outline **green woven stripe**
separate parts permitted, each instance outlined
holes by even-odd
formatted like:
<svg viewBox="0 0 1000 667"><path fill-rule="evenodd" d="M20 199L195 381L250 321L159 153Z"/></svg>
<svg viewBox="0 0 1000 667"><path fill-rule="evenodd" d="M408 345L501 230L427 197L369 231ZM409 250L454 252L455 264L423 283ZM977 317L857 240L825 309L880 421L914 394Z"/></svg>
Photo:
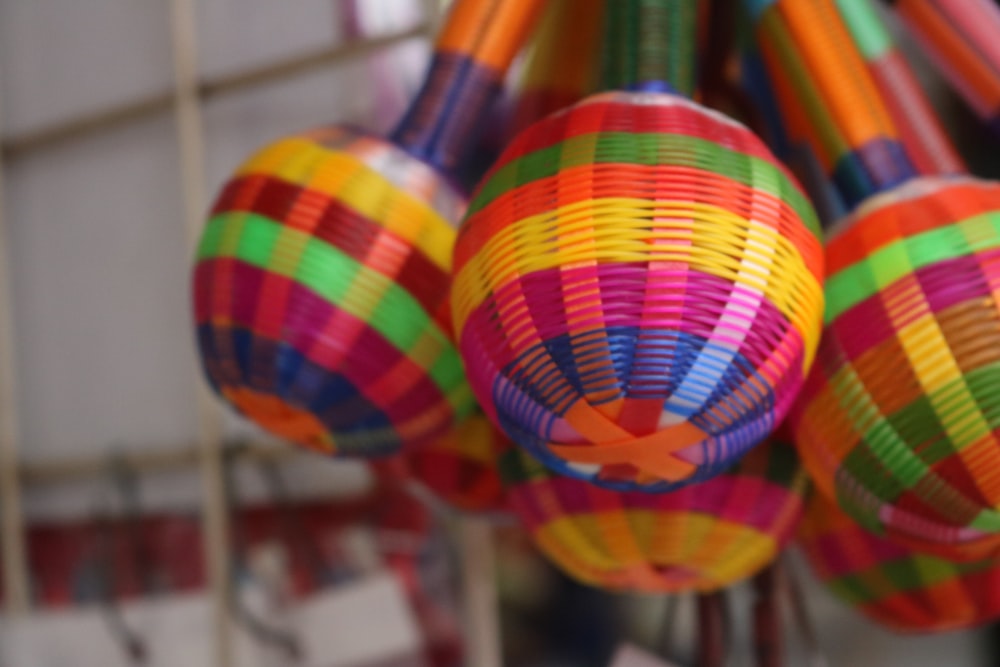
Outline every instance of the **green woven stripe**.
<svg viewBox="0 0 1000 667"><path fill-rule="evenodd" d="M876 602L901 592L915 592L959 577L971 575L994 567L995 563L987 559L978 562L960 563L952 563L945 560L923 555L913 555L908 557L881 563L871 569L833 579L828 582L831 590L841 597L854 604Z"/></svg>
<svg viewBox="0 0 1000 667"><path fill-rule="evenodd" d="M849 30L856 45L862 53L865 59L871 61L879 58L893 48L892 40L870 0L836 0L841 15Z"/></svg>
<svg viewBox="0 0 1000 667"><path fill-rule="evenodd" d="M844 473L862 487L872 490L884 502L893 503L904 493L932 475L931 468L989 433L982 428L982 423L967 423L964 429L956 429L972 412L980 412L987 424L1000 424L1000 394L994 390L1000 378L1000 364L991 364L971 370L929 395L920 395L893 415L880 415L855 374L839 373L840 378L850 378L833 387L843 406L853 406L852 416L868 415L864 421L853 420L863 428L863 439L842 461L839 474ZM973 521L972 528L993 531L1000 530L1000 512L984 508ZM856 507L850 514L863 522L871 511ZM841 498L846 510L851 505L850 498ZM919 455L912 447L919 444Z"/></svg>
<svg viewBox="0 0 1000 667"><path fill-rule="evenodd" d="M606 27L603 64L604 70L604 87L610 89L626 89L638 83L655 82L667 82L682 95L691 96L695 88L697 17L699 0L607 0Z"/></svg>
<svg viewBox="0 0 1000 667"><path fill-rule="evenodd" d="M868 255L865 260L845 268L827 278L825 319L828 324L845 311L881 291L896 281L921 268L970 254L1000 247L1000 211L991 211L956 223L931 230L903 239L899 239Z"/></svg>
<svg viewBox="0 0 1000 667"><path fill-rule="evenodd" d="M265 270L293 279L340 308L364 320L404 354L426 335L434 339L441 351L428 373L461 416L470 412L473 406L471 395L465 386L459 354L448 337L409 293L389 278L372 271L338 249L299 230L283 226L263 216L242 212L223 212L210 219L198 251L199 260L220 257L238 259ZM378 299L375 308L367 316L355 290L358 279L366 282L363 299Z"/></svg>
<svg viewBox="0 0 1000 667"><path fill-rule="evenodd" d="M821 234L818 220L809 202L778 168L765 160L724 147L715 142L682 134L652 133L598 132L569 137L562 142L523 156L504 165L486 180L469 208L469 216L482 209L499 196L523 185L552 176L564 169L595 164L623 163L647 166L668 165L701 169L727 178L773 196L787 203L819 239Z"/></svg>

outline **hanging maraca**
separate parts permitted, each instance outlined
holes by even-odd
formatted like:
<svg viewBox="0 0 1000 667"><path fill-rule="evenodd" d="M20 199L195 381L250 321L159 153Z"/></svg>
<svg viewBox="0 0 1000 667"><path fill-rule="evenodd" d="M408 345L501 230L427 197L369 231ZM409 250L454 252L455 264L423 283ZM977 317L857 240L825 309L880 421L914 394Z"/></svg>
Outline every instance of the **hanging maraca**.
<svg viewBox="0 0 1000 667"><path fill-rule="evenodd" d="M554 474L521 449L513 446L501 455L501 474L508 489L508 502L541 551L566 573L584 583L615 591L654 592L715 591L750 577L772 562L792 537L801 514L807 479L790 444L773 440L753 449L733 469L704 482L661 494L610 491L584 481Z"/></svg>
<svg viewBox="0 0 1000 667"><path fill-rule="evenodd" d="M1000 185L967 177L918 177L832 0L780 0L770 3L748 2L758 13L758 35L782 109L789 118L808 118L810 122L794 124L816 153L843 197L858 207L830 229L827 242L826 327L815 365L790 419L803 460L821 491L867 528L892 539L951 558L979 558L1000 548L1000 448L996 433L1000 418L1000 316L994 296L1000 277Z"/></svg>
<svg viewBox="0 0 1000 667"><path fill-rule="evenodd" d="M983 625L1000 617L1000 564L993 558L964 562L956 562L911 550L866 531L821 494L814 494L808 503L797 540L813 571L832 593L877 622L900 632L940 632Z"/></svg>
<svg viewBox="0 0 1000 667"><path fill-rule="evenodd" d="M769 434L783 416L809 368L818 339L822 312L822 254L815 214L798 186L757 137L739 123L665 90L692 92L697 1L614 0L607 3L606 81L626 91L598 94L547 118L521 133L482 181L472 201L456 246L452 301L457 338L470 383L487 413L516 441L554 471L616 489L664 491L718 475Z"/></svg>
<svg viewBox="0 0 1000 667"><path fill-rule="evenodd" d="M320 452L363 456L387 454L441 437L476 408L452 340L447 300L455 227L467 203L451 179L499 87L504 73L541 8L542 0L457 0L439 36L428 77L412 106L388 141L346 127L330 127L276 141L246 162L220 193L200 242L194 276L194 306L202 364L212 387L238 411L272 433Z"/></svg>

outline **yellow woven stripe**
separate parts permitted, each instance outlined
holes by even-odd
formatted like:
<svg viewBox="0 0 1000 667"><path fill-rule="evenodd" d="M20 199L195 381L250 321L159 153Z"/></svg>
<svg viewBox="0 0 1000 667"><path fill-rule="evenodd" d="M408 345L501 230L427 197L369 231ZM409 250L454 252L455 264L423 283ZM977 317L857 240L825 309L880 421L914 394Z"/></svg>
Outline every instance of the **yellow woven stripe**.
<svg viewBox="0 0 1000 667"><path fill-rule="evenodd" d="M954 358L949 344L941 329L936 315L929 311L919 319L899 331L898 337L913 368L914 372L954 448L964 463L973 461L979 454L971 445L979 439L992 433L993 429L980 409L967 410L961 408L974 402L961 369ZM993 507L1000 504L1000 490L993 475L980 477L976 474L973 478L979 490Z"/></svg>
<svg viewBox="0 0 1000 667"><path fill-rule="evenodd" d="M950 343L941 328L938 315L933 312L925 299L921 299L921 286L912 276L898 286L900 292L882 300L887 314L898 328L897 337L925 394L928 398L954 447L960 451L983 435L991 433L992 429L980 410L962 410L960 406L973 400L964 379L963 371L958 365ZM912 309L918 309L920 315L905 326L899 326L900 322L913 317ZM1000 498L991 497L995 504ZM960 389L956 398L955 389Z"/></svg>
<svg viewBox="0 0 1000 667"><path fill-rule="evenodd" d="M240 168L238 175L261 175L278 178L327 195L414 245L435 264L444 270L450 270L456 234L455 229L429 205L398 187L349 153L329 149L307 139L293 137L272 144L255 155Z"/></svg>
<svg viewBox="0 0 1000 667"><path fill-rule="evenodd" d="M653 538L649 546L650 558L655 562L663 562L696 568L702 573L702 580L719 585L723 585L745 578L769 562L776 555L777 547L774 539L744 524L727 521L703 514L679 513L666 516L650 516L651 524L654 528Z"/></svg>
<svg viewBox="0 0 1000 667"><path fill-rule="evenodd" d="M665 571L659 589L677 589L679 583L702 590L711 590L745 578L770 562L778 551L775 539L743 524L724 521L707 515L681 512L666 514L647 511L630 511L581 516L563 516L539 527L534 536L540 547L559 565L578 578L598 584L621 585L629 583L628 571L640 566L665 569L678 568L690 571L693 576L680 578L678 572ZM628 530L627 545L623 554L620 541L610 538ZM641 551L634 550L636 545L642 545Z"/></svg>
<svg viewBox="0 0 1000 667"><path fill-rule="evenodd" d="M516 221L494 234L456 276L453 294L457 332L461 332L470 313L484 301L491 292L520 276L539 271L581 263L680 262L699 270L762 292L790 321L804 339L806 351L816 349L820 328L815 314L821 311L822 291L819 281L811 274L795 245L772 228L713 205L676 201L652 201L635 198L603 198L574 203ZM648 230L653 219L658 231Z"/></svg>

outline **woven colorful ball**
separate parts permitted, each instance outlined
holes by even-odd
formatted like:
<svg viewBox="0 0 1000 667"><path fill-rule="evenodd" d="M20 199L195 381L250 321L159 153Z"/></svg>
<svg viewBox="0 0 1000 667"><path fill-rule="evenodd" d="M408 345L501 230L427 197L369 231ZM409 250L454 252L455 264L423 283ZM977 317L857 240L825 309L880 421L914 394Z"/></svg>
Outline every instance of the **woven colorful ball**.
<svg viewBox="0 0 1000 667"><path fill-rule="evenodd" d="M506 510L506 499L497 464L497 452L509 446L506 438L481 414L476 414L465 421L445 437L405 455L408 474L426 487L435 495L449 505L466 512L500 512Z"/></svg>
<svg viewBox="0 0 1000 667"><path fill-rule="evenodd" d="M760 140L740 124L678 96L653 92L617 92L595 95L530 127L503 153L475 194L456 246L452 303L460 350L474 392L491 417L517 442L555 471L615 489L666 490L719 475L751 447L766 438L785 413L811 363L821 325L823 260L815 215L805 196Z"/></svg>
<svg viewBox="0 0 1000 667"><path fill-rule="evenodd" d="M500 465L510 505L543 553L566 573L584 583L616 591L657 592L714 591L751 576L772 562L793 534L801 513L807 480L791 445L772 441L754 449L736 467L704 483L661 494L610 491L584 481L555 475L518 447L503 452Z"/></svg>
<svg viewBox="0 0 1000 667"><path fill-rule="evenodd" d="M983 625L1000 617L1000 565L995 558L959 563L914 551L866 531L820 494L812 494L797 539L814 573L835 595L879 623L900 632L919 633L939 632Z"/></svg>
<svg viewBox="0 0 1000 667"><path fill-rule="evenodd" d="M1000 285L1000 184L970 179L922 178L871 199L831 232L827 248L827 327L815 367L804 388L792 421L804 462L820 488L867 528L924 549L936 548L951 558L1000 550L1000 316L995 296Z"/></svg>
<svg viewBox="0 0 1000 667"><path fill-rule="evenodd" d="M240 412L278 436L323 452L363 456L382 455L442 437L476 408L452 340L447 298L455 230L466 202L447 174L456 172L471 136L497 94L504 72L541 8L539 0L461 0L455 4L440 35L428 79L390 141L335 126L277 141L250 159L223 188L201 240L194 277L195 312L202 363L213 388Z"/></svg>
<svg viewBox="0 0 1000 667"><path fill-rule="evenodd" d="M274 143L249 160L220 194L200 243L195 278L195 305L202 359L212 384L235 408L272 432L316 450L348 454L388 454L405 442L418 442L440 436L475 407L450 337L446 299L450 250L456 233L448 221L458 218L465 202L432 169L383 141L347 129L333 128Z"/></svg>

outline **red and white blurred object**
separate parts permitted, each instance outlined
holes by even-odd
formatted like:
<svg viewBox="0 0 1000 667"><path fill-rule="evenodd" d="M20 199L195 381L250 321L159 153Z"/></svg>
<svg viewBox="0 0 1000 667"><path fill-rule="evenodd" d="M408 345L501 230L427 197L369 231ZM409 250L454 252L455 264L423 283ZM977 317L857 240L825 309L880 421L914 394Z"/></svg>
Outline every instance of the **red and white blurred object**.
<svg viewBox="0 0 1000 667"><path fill-rule="evenodd" d="M22 667L128 667L137 663L149 667L213 667L212 636L204 631L211 623L212 607L208 596L198 593L165 596L127 603L117 611L141 648L132 656L122 641L110 633L106 611L94 606L40 612L21 618L5 620L0 631L0 664ZM429 664L424 657L421 632L399 580L385 572L307 597L285 613L300 647L301 659L293 664L309 667L421 667ZM273 667L287 663L287 657L261 646L249 632L233 623L236 665L240 667Z"/></svg>
<svg viewBox="0 0 1000 667"><path fill-rule="evenodd" d="M285 507L251 506L234 513L233 525L238 527L237 549L246 563L238 588L254 616L294 637L302 649L303 665L365 667L385 664L430 667L453 667L462 663L461 631L450 564L441 561L449 557L423 505L400 489L386 488L376 495L351 502L308 502ZM110 594L126 626L147 643L148 665L211 665L211 604L207 595L201 529L195 517L179 515L149 515L130 526L125 520L106 520L38 525L28 531L35 609L26 619L3 624L0 665L22 667L81 667L129 664L99 603ZM266 667L270 664L286 664L288 656L252 638L244 627L234 623L237 667ZM342 608L348 620L396 633L372 637L344 622L330 623ZM169 662L156 662L157 646L175 647L184 643L185 655L171 654ZM96 662L67 662L83 647L92 646ZM294 512L297 530L287 530L288 512ZM38 656L38 662L21 660L24 655ZM270 655L278 663L260 663Z"/></svg>

